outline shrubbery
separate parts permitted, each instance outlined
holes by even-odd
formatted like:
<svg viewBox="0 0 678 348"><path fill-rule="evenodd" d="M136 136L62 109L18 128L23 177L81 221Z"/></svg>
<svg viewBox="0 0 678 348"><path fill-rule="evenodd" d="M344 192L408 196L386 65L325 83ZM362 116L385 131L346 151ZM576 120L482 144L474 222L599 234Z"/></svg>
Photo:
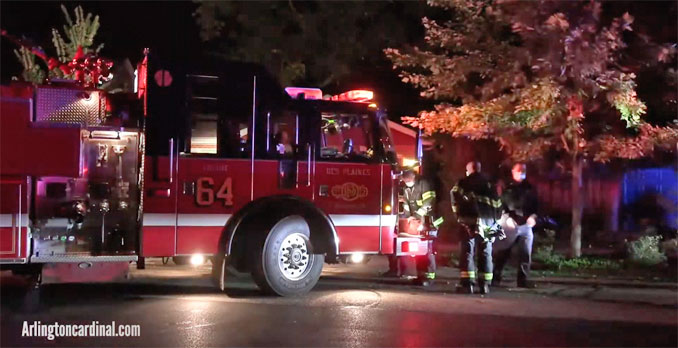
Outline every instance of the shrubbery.
<svg viewBox="0 0 678 348"><path fill-rule="evenodd" d="M649 235L641 237L637 240L627 244L628 258L629 262L637 265L648 266L653 266L662 263L666 261L666 256L660 249L659 245L662 237Z"/></svg>
<svg viewBox="0 0 678 348"><path fill-rule="evenodd" d="M621 263L615 260L593 257L587 257L573 258L569 259L560 254L553 252L553 247L549 245L545 245L537 248L533 254L533 260L542 264L548 269L557 270L597 270L608 271L621 269Z"/></svg>

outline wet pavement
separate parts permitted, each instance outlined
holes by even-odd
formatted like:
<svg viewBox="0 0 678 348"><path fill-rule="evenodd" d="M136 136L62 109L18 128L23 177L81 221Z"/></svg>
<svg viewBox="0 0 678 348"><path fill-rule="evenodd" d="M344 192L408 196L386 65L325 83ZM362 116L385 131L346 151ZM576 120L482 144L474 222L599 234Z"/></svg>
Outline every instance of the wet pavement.
<svg viewBox="0 0 678 348"><path fill-rule="evenodd" d="M436 287L424 290L398 280L376 280L350 276L362 272L358 266L341 265L328 267L315 290L302 298L282 298L262 296L248 277L231 277L226 293L220 293L211 286L206 267L198 269L151 264L148 270L134 272L130 281L118 284L47 285L41 289L41 304L33 314L19 310L17 288L2 286L1 330L0 346L187 346L191 347L220 346L539 346L678 346L678 316L676 308L635 303L602 302L584 298L552 296L543 292L501 288L486 296L453 294L453 284L439 283ZM24 322L87 324L91 322L141 325L141 337L109 338L56 337L53 342L41 337L21 337Z"/></svg>

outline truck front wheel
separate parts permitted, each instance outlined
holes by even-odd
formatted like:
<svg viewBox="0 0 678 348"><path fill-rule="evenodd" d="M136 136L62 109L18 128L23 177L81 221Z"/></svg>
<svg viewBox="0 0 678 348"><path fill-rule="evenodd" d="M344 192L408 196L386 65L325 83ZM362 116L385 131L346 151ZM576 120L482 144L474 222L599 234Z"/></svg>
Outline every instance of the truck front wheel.
<svg viewBox="0 0 678 348"><path fill-rule="evenodd" d="M256 283L263 291L281 296L298 296L309 292L316 284L321 274L324 261L324 254L314 254L314 250L309 237L310 233L308 225L301 216L289 216L279 221L269 232L255 257L255 262L252 274Z"/></svg>

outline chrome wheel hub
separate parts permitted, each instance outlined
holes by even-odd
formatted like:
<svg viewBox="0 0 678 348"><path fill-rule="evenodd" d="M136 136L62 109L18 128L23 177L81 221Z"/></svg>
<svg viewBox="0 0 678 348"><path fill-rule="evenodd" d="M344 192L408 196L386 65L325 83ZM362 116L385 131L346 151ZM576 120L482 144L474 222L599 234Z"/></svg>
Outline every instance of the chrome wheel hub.
<svg viewBox="0 0 678 348"><path fill-rule="evenodd" d="M278 255L278 264L281 272L287 279L294 280L302 278L310 268L311 259L308 249L308 240L305 235L298 233L294 233L287 236L282 243Z"/></svg>

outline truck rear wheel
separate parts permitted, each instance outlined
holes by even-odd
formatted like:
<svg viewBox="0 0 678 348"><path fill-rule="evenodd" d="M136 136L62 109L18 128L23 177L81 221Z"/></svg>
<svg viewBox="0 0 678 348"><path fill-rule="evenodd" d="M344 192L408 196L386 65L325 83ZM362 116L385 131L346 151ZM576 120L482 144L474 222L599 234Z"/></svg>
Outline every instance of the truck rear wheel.
<svg viewBox="0 0 678 348"><path fill-rule="evenodd" d="M324 261L324 254L315 254L309 237L310 233L308 225L301 216L289 216L276 223L264 240L255 257L254 268L252 272L253 277L258 286L265 292L282 296L298 296L309 292L316 284L321 274Z"/></svg>

